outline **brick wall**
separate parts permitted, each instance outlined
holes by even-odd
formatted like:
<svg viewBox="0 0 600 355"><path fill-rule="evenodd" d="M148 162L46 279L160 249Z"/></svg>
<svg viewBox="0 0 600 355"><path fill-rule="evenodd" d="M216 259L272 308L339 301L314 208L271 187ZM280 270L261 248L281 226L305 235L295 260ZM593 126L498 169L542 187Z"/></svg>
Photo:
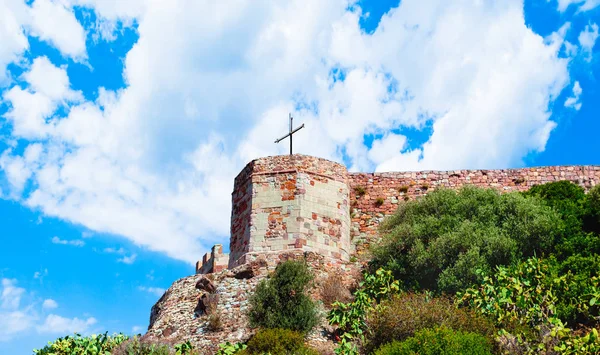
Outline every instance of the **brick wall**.
<svg viewBox="0 0 600 355"><path fill-rule="evenodd" d="M422 171L418 172L360 173L349 173L349 181L351 198L351 235L354 243L363 246L375 238L378 226L386 215L392 214L403 201L412 200L426 194L434 189L442 187L455 189L465 185L472 185L489 188L494 188L502 192L519 191L524 191L535 185L562 180L571 181L587 189L600 183L600 166L555 166L532 168L491 170Z"/></svg>

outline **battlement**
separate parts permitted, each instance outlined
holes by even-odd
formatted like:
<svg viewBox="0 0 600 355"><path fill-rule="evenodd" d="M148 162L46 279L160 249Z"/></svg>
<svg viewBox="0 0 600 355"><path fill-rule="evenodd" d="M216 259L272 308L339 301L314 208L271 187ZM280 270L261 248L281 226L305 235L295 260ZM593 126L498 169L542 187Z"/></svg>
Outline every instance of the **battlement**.
<svg viewBox="0 0 600 355"><path fill-rule="evenodd" d="M223 248L221 244L215 244L212 248L210 253L204 254L202 261L198 261L196 264L196 274L205 274L217 272L227 269L228 264L229 260L229 254L223 253Z"/></svg>
<svg viewBox="0 0 600 355"><path fill-rule="evenodd" d="M283 252L311 251L323 256L334 262L347 262L351 255L362 250L377 237L377 229L384 217L393 213L401 203L418 198L437 188L459 188L465 185L494 188L502 192L523 191L535 185L556 181L567 180L582 186L586 190L600 183L600 166L560 166L514 169L401 172L377 173L349 173L344 165L316 157L295 154L260 158L249 162L235 179L232 200L230 254L222 254L222 245L216 245L196 267L197 273L208 273L245 264L260 256L274 257Z"/></svg>

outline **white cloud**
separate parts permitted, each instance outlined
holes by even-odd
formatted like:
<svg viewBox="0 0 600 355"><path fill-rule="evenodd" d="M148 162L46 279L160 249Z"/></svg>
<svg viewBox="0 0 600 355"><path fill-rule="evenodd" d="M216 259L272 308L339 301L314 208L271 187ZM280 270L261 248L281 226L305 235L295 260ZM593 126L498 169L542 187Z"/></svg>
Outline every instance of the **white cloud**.
<svg viewBox="0 0 600 355"><path fill-rule="evenodd" d="M348 10L348 1L293 0L274 2L169 2L71 0L63 3L94 8L104 21L136 21L139 39L123 60L126 88L115 92L99 88L96 102L75 102L65 117L53 116L57 101L32 89L12 88L6 100L14 103L7 117L14 125L12 136L43 140L37 164L17 163L21 156L12 151L6 152L2 168L9 181L8 163L16 164L12 176L13 193L30 181L33 189L18 196L25 205L98 232L119 234L138 245L193 263L215 242L224 242L228 236L233 178L250 158L287 152L287 144L274 145L273 140L287 131L287 112L293 112L296 123L307 125L294 139L295 151L341 161L345 157L354 170L401 170L509 167L521 165L524 155L542 151L555 124L550 118L551 105L569 82L569 58L559 57L568 25L544 39L525 25L522 0L491 2L406 0L383 17L377 30L368 35L359 27L360 12ZM418 147L407 145L402 129L418 130L426 126L434 131L425 144ZM364 143L364 135L380 137L370 149ZM336 68L343 74L335 78L330 73Z"/></svg>
<svg viewBox="0 0 600 355"><path fill-rule="evenodd" d="M70 83L65 68L60 68L53 65L47 57L44 56L35 58L29 71L24 74L24 78L30 85L33 91L43 94L49 99L55 101L61 101L67 99L72 101L81 99L81 94L70 90Z"/></svg>
<svg viewBox="0 0 600 355"><path fill-rule="evenodd" d="M161 296L163 295L166 290L162 288L154 287L148 287L140 286L137 288L141 291L147 292L160 297Z"/></svg>
<svg viewBox="0 0 600 355"><path fill-rule="evenodd" d="M56 236L54 236L51 240L53 244L70 245L74 246L81 247L85 245L85 242L82 240L63 240Z"/></svg>
<svg viewBox="0 0 600 355"><path fill-rule="evenodd" d="M576 81L573 86L573 96L568 97L565 101L565 104L564 102L565 107L573 108L578 111L581 108L582 104L580 98L582 91L582 89L578 81Z"/></svg>
<svg viewBox="0 0 600 355"><path fill-rule="evenodd" d="M81 333L87 333L91 326L97 323L96 319L92 317L86 319L72 318L66 318L55 314L51 314L46 317L45 322L35 328L40 333L64 334Z"/></svg>
<svg viewBox="0 0 600 355"><path fill-rule="evenodd" d="M81 92L71 91L66 69L54 66L47 57L36 57L29 71L22 75L30 87L25 89L17 85L4 93L3 98L10 105L10 109L4 116L12 124L13 136L30 139L43 138L55 130L54 122L48 121L57 108L67 103L78 102L82 97Z"/></svg>
<svg viewBox="0 0 600 355"><path fill-rule="evenodd" d="M58 307L58 303L55 301L51 299L47 299L43 301L42 305L42 309L45 310L50 310L55 309Z"/></svg>
<svg viewBox="0 0 600 355"><path fill-rule="evenodd" d="M25 289L16 286L16 280L3 278L1 283L2 285L2 292L0 298L0 309L14 310L18 309L20 305L21 299L25 293Z"/></svg>
<svg viewBox="0 0 600 355"><path fill-rule="evenodd" d="M121 247L117 249L109 247L104 249L104 252L109 253L124 254L126 253L125 249Z"/></svg>
<svg viewBox="0 0 600 355"><path fill-rule="evenodd" d="M48 275L48 269L46 268L41 271L36 271L34 274L33 278L36 279L43 280L44 277Z"/></svg>
<svg viewBox="0 0 600 355"><path fill-rule="evenodd" d="M132 333L135 334L140 334L144 329L145 328L141 326L137 326L137 325L132 327Z"/></svg>
<svg viewBox="0 0 600 355"><path fill-rule="evenodd" d="M595 23L590 25L586 25L585 29L581 32L578 38L579 43L587 61L590 62L592 58L592 51L596 41L599 36L599 26Z"/></svg>
<svg viewBox="0 0 600 355"><path fill-rule="evenodd" d="M19 0L9 0L7 1L0 1L0 22L3 24L0 27L0 59L0 88L6 83L7 79L6 66L10 63L18 60L19 57L29 46L27 38L24 32L23 23L27 22L27 7L23 1Z"/></svg>
<svg viewBox="0 0 600 355"><path fill-rule="evenodd" d="M133 264L135 261L137 257L137 254L132 254L129 256L123 256L123 257L118 259L117 261L126 264Z"/></svg>
<svg viewBox="0 0 600 355"><path fill-rule="evenodd" d="M65 55L78 60L86 59L86 48L85 44L86 34L83 28L76 18L73 12L69 8L65 8L60 1L46 0L35 0L31 6L32 28L32 34L43 40L51 43Z"/></svg>
<svg viewBox="0 0 600 355"><path fill-rule="evenodd" d="M600 0L558 0L558 10L563 12L570 6L575 4L579 11L586 11L591 10L600 5Z"/></svg>
<svg viewBox="0 0 600 355"><path fill-rule="evenodd" d="M0 342L8 341L18 335L27 334L32 332L60 334L63 335L69 333L78 332L85 333L89 331L91 326L97 323L96 318L90 317L85 319L73 318L68 318L54 314L48 314L40 325L40 311L47 311L57 308L58 304L53 299L47 299L41 302L23 288L17 286L17 280L2 278L1 283L0 314Z"/></svg>

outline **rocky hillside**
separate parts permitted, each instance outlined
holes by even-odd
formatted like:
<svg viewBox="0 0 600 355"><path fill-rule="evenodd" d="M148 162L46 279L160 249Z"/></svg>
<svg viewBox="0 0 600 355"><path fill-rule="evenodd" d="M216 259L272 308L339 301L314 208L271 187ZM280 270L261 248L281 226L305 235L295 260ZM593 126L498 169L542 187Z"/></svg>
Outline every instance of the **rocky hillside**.
<svg viewBox="0 0 600 355"><path fill-rule="evenodd" d="M316 300L322 300L323 285L331 274L342 274L342 283L339 287L345 289L352 287L360 277L360 263L334 263L314 253L293 252L268 255L249 264L243 265L231 270L225 270L218 273L205 275L199 274L179 279L172 285L152 308L149 328L147 336L171 343L189 340L201 351L208 354L214 354L220 343L245 341L250 338L254 331L249 326L246 314L249 298L259 281L266 277L275 267L278 262L289 259L305 259L316 276L310 295ZM333 347L324 318L322 324L309 335L309 343L317 349L322 349L324 353L330 352ZM321 311L325 312L321 301Z"/></svg>

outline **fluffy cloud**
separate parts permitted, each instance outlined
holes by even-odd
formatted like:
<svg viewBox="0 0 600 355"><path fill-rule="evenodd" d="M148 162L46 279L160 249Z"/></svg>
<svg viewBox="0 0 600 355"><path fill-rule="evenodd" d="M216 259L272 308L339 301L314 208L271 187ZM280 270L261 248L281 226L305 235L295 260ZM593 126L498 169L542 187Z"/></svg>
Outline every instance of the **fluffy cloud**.
<svg viewBox="0 0 600 355"><path fill-rule="evenodd" d="M600 5L600 0L558 0L558 11L564 12L569 6L574 5L578 8L578 11L587 11L591 10Z"/></svg>
<svg viewBox="0 0 600 355"><path fill-rule="evenodd" d="M162 288L154 287L148 287L140 286L137 288L141 291L147 292L160 297L161 296L163 295L166 290Z"/></svg>
<svg viewBox="0 0 600 355"><path fill-rule="evenodd" d="M58 307L58 303L55 301L51 299L47 299L43 301L42 305L42 309L45 310L50 310L55 309Z"/></svg>
<svg viewBox="0 0 600 355"><path fill-rule="evenodd" d="M544 39L525 25L522 1L512 0L499 2L406 0L385 15L374 33L366 34L360 27L361 10L347 1L294 0L264 3L256 2L171 1L167 2L64 0L65 7L76 5L92 8L111 33L117 24L137 23L139 38L124 60L125 89L114 92L99 88L96 101L84 101L72 91L60 68L52 69L57 82L38 84L34 64L24 77L30 86L10 88L3 97L12 107L6 117L12 126L12 137L28 138L40 145L30 162L12 149L3 153L0 165L11 187L9 194L28 206L97 231L125 236L137 244L192 263L214 242L223 242L229 235L230 196L235 175L251 158L287 152L287 144L274 145L273 140L286 132L288 112L307 127L294 138L295 151L347 162L353 170L398 170L508 167L518 165L526 154L542 151L554 126L549 107L569 82L569 59L558 55L569 44L562 41L568 26ZM412 147L402 130L420 130L427 126L434 131L425 144ZM57 106L68 104L67 114L56 114ZM79 52L63 44L63 53L74 53ZM365 136L374 141L366 146Z"/></svg>
<svg viewBox="0 0 600 355"><path fill-rule="evenodd" d="M57 48L64 55L80 61L87 57L85 44L86 32L76 18L70 7L65 7L66 1L42 0L36 0L28 5L22 0L1 0L0 5L0 14L2 14L2 26L0 26L0 68L0 87L4 86L8 78L5 66L12 62L19 62L23 52L29 48L28 35L35 36Z"/></svg>
<svg viewBox="0 0 600 355"><path fill-rule="evenodd" d="M576 81L573 86L572 93L573 91L573 96L568 97L565 101L565 107L574 108L575 110L579 110L581 108L582 104L580 100L580 97L582 93L582 89L578 81Z"/></svg>
<svg viewBox="0 0 600 355"><path fill-rule="evenodd" d="M46 0L35 0L31 7L30 13L32 18L31 23L32 34L43 40L51 43L64 54L75 59L84 59L86 56L86 48L85 44L86 34L83 28L76 18L74 14L70 9L63 6L60 1Z"/></svg>
<svg viewBox="0 0 600 355"><path fill-rule="evenodd" d="M34 330L40 333L64 334L76 332L85 333L98 321L92 317L83 320L78 318L68 318L53 314L49 314L44 318L40 316L39 302L23 288L17 286L17 281L13 279L9 279L3 278L1 282L0 311L0 342L7 341L18 335L33 331ZM51 299L47 299L42 302L41 310L46 311L54 309L58 307L57 302ZM40 325L40 319L44 320Z"/></svg>
<svg viewBox="0 0 600 355"><path fill-rule="evenodd" d="M70 245L74 246L81 247L85 245L85 242L82 240L63 240L56 236L54 236L51 240L53 244Z"/></svg>
<svg viewBox="0 0 600 355"><path fill-rule="evenodd" d="M133 264L135 261L137 257L137 254L133 254L129 256L125 256L123 257L118 259L117 261L125 264Z"/></svg>
<svg viewBox="0 0 600 355"><path fill-rule="evenodd" d="M592 51L595 44L599 36L599 27L596 23L589 25L588 24L585 28L580 34L578 38L579 43L587 61L590 62L592 58Z"/></svg>
<svg viewBox="0 0 600 355"><path fill-rule="evenodd" d="M87 333L91 326L97 323L96 319L92 317L86 319L72 318L67 318L53 314L47 316L42 324L36 327L37 331L40 333L65 334L80 333Z"/></svg>
<svg viewBox="0 0 600 355"><path fill-rule="evenodd" d="M2 26L0 26L0 43L3 43L0 47L0 86L1 88L7 79L6 66L10 63L17 60L20 54L28 48L29 44L26 36L23 30L23 26L28 20L27 6L20 0L6 0L0 2L0 14L2 14Z"/></svg>

